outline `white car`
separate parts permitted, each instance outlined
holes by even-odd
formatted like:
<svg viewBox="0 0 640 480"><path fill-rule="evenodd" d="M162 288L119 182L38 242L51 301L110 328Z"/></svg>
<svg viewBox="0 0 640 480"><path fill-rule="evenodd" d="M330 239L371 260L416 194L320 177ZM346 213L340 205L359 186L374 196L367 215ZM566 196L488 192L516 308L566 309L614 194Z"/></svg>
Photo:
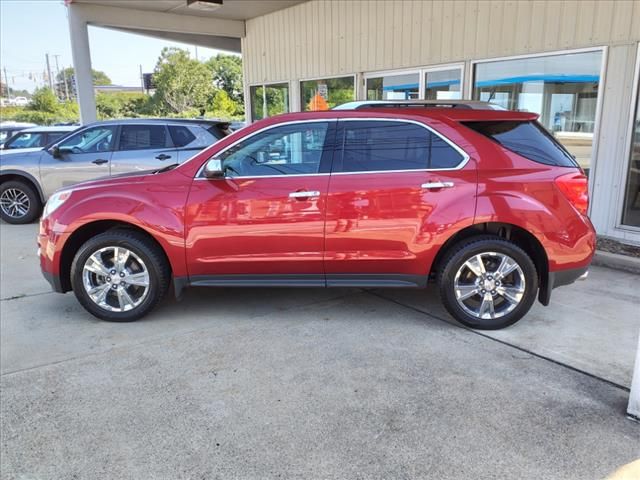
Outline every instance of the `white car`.
<svg viewBox="0 0 640 480"><path fill-rule="evenodd" d="M20 96L22 97L15 97L14 99L10 100L11 104L15 105L16 106L27 106L30 102L30 100L25 97Z"/></svg>
<svg viewBox="0 0 640 480"><path fill-rule="evenodd" d="M52 143L63 136L79 128L79 126L37 126L21 130L5 140L0 146L0 153L12 151L24 151L27 149L40 149Z"/></svg>

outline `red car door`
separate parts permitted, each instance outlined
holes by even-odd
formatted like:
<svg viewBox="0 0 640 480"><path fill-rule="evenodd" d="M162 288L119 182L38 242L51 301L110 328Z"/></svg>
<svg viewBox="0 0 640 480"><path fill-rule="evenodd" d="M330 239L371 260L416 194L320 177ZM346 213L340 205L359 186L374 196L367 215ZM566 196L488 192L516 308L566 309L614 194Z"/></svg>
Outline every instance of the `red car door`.
<svg viewBox="0 0 640 480"><path fill-rule="evenodd" d="M343 145L336 152L330 181L326 220L325 267L328 285L389 286L424 285L430 266L439 247L452 231L472 223L474 214L477 179L474 163L461 149L420 122L377 119L343 119L338 122L336 145Z"/></svg>
<svg viewBox="0 0 640 480"><path fill-rule="evenodd" d="M324 226L329 175L336 121L297 122L272 126L258 131L228 147L215 157L222 159L225 178L207 179L200 176L194 180L187 204L186 219L186 253L191 283L206 285L244 285L261 284L307 286L325 286L323 264Z"/></svg>

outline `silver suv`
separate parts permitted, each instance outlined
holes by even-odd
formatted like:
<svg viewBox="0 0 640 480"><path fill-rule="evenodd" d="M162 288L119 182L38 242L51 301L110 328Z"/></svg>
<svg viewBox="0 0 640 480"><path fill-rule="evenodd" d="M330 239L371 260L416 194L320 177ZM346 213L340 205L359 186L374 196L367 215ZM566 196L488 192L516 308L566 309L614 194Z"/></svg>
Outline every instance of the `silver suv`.
<svg viewBox="0 0 640 480"><path fill-rule="evenodd" d="M155 170L181 163L199 151L217 141L230 133L229 122L204 120L158 119L133 119L93 123L77 130L43 149L21 153L17 152L0 156L0 215L4 221L14 224L29 223L37 219L46 200L54 191L62 187L97 178L140 170Z"/></svg>

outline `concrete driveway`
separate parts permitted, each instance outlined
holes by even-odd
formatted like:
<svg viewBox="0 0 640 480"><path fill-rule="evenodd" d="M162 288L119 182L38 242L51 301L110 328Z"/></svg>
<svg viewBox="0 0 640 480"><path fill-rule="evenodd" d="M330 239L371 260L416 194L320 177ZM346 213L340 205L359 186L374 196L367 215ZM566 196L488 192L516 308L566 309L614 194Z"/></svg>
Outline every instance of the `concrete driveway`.
<svg viewBox="0 0 640 480"><path fill-rule="evenodd" d="M597 267L588 281L555 291L551 307L536 307L525 319L507 330L485 334L458 327L442 310L433 292L380 290L192 289L180 303L168 300L146 319L129 325L100 322L83 311L72 295L51 294L37 267L34 225L17 226L0 225L1 477L9 479L181 478L216 479L292 478L447 478L595 479L640 456L640 426L624 417L640 319L638 277Z"/></svg>

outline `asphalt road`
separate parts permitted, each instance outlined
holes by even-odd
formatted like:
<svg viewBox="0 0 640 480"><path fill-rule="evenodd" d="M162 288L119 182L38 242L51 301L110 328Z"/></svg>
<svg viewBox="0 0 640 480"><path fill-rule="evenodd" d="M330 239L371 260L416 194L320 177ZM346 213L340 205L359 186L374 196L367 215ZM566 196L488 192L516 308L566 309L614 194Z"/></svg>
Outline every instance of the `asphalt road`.
<svg viewBox="0 0 640 480"><path fill-rule="evenodd" d="M18 227L0 225L1 254L0 303L0 363L1 477L5 479L71 479L126 478L139 479L386 478L482 479L486 478L555 479L600 478L640 455L640 426L624 417L628 394L624 385L633 357L619 331L632 337L639 296L628 280L604 269L594 269L596 278L569 288L551 308L539 309L513 327L488 338L448 322L432 292L340 290L235 289L189 290L180 304L167 299L152 315L136 323L116 324L99 321L85 313L72 295L50 294L35 261L35 225ZM594 331L603 312L568 304L586 288L597 290L600 283L620 282L622 294L614 299L618 307L600 331ZM613 367L597 370L597 353L582 353L580 322L588 323L592 337L590 345L620 346L610 360L601 349L602 362ZM541 346L557 318L575 322L573 334L565 327L557 329L567 338L544 350Z"/></svg>

